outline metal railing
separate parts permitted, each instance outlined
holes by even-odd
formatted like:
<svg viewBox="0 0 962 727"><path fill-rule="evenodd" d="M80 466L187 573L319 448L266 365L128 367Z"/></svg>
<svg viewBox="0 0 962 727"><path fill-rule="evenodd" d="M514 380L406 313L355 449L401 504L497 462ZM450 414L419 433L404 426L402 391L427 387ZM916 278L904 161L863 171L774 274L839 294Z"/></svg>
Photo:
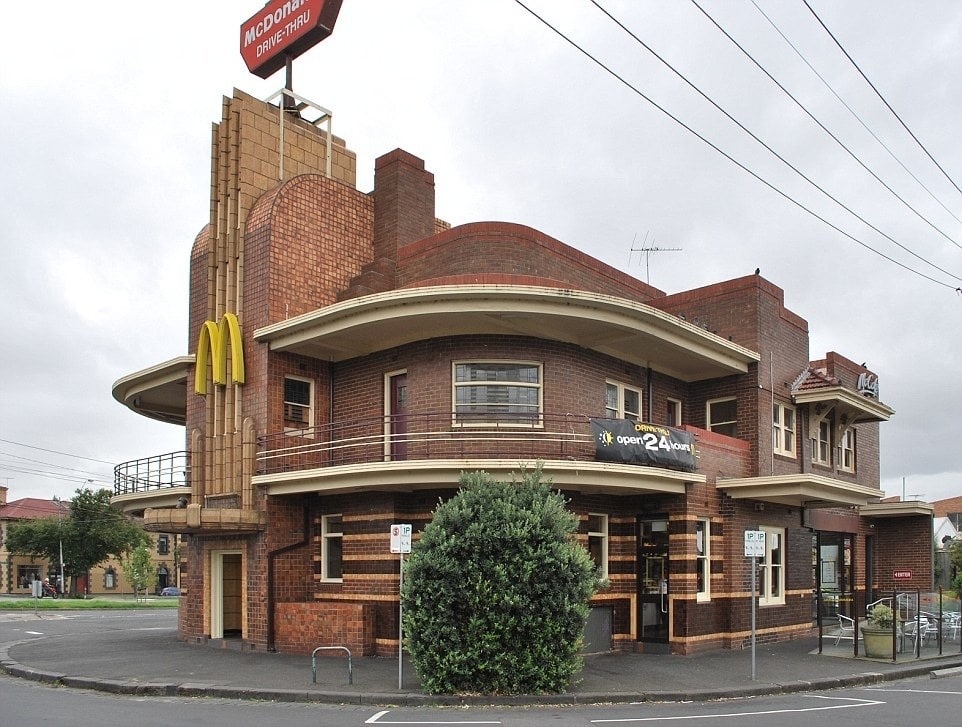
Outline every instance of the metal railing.
<svg viewBox="0 0 962 727"><path fill-rule="evenodd" d="M190 470L189 453L185 451L177 451L122 463L114 468L114 496L149 492L169 488L190 487L189 474Z"/></svg>
<svg viewBox="0 0 962 727"><path fill-rule="evenodd" d="M258 439L257 470L260 475L344 465L403 460L454 459L516 459L520 461L547 459L594 460L594 446L589 417L570 414L558 415L537 413L468 414L447 412L432 412L398 416L378 416L265 435Z"/></svg>

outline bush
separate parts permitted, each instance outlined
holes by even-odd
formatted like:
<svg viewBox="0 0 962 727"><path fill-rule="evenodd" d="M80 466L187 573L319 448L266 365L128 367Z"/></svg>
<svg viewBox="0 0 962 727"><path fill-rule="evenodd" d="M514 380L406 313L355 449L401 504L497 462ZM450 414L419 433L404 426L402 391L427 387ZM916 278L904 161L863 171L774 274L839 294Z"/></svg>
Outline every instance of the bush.
<svg viewBox="0 0 962 727"><path fill-rule="evenodd" d="M876 628L888 630L892 628L894 617L893 609L884 603L875 606L868 615L869 622Z"/></svg>
<svg viewBox="0 0 962 727"><path fill-rule="evenodd" d="M582 666L580 651L588 601L597 586L596 568L586 550L574 539L578 519L565 509L564 498L542 481L541 465L511 482L497 482L484 472L462 473L459 492L449 501L440 503L406 564L402 596L408 649L426 691L433 693L494 693L505 694L562 692Z"/></svg>

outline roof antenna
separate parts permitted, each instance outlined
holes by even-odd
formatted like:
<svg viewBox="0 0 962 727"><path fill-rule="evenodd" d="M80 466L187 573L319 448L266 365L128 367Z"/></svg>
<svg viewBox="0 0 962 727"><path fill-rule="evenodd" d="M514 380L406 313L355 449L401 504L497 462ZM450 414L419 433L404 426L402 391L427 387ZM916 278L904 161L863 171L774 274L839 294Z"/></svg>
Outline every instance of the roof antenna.
<svg viewBox="0 0 962 727"><path fill-rule="evenodd" d="M630 268L631 260L631 253L636 252L642 253L645 257L646 277L645 283L650 285L650 268L649 270L650 254L658 252L679 251L683 248L674 248L658 247L653 244L648 245L650 231L646 231L645 239L641 248L634 247L637 236L636 232L629 252L629 259L628 263Z"/></svg>

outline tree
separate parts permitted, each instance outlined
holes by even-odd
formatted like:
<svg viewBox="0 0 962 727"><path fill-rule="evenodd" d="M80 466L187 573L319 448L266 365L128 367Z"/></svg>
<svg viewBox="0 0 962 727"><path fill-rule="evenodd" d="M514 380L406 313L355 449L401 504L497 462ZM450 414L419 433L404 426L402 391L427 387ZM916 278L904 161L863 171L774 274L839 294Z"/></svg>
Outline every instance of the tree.
<svg viewBox="0 0 962 727"><path fill-rule="evenodd" d="M953 589L958 597L962 598L962 539L955 539L949 546L949 557L955 576L951 584Z"/></svg>
<svg viewBox="0 0 962 727"><path fill-rule="evenodd" d="M414 547L406 568L402 597L408 651L426 689L434 693L478 692L503 694L563 692L582 665L580 650L589 601L599 582L594 562L575 538L577 518L566 509L562 494L551 491L539 467L507 482L497 482L484 472L462 473L459 492L449 501L440 504Z"/></svg>
<svg viewBox="0 0 962 727"><path fill-rule="evenodd" d="M145 595L147 591L157 585L157 569L153 560L150 546L146 543L141 543L130 552L129 556L121 559L121 567L128 581L134 590L135 598L143 591Z"/></svg>
<svg viewBox="0 0 962 727"><path fill-rule="evenodd" d="M7 543L8 551L17 554L45 558L52 564L59 564L62 545L64 575L75 577L86 574L90 568L112 557L121 558L140 544L150 542L150 536L140 527L128 520L124 514L110 503L111 493L108 489L93 490L83 488L77 490L70 503L69 514L62 518L46 518L16 523L9 528Z"/></svg>

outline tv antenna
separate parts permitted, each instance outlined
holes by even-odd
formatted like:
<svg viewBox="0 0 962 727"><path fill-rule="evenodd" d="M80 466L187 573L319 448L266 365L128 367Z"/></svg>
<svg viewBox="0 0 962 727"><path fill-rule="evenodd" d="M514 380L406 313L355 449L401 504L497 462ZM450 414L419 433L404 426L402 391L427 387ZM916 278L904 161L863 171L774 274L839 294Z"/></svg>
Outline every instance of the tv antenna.
<svg viewBox="0 0 962 727"><path fill-rule="evenodd" d="M637 232L633 238L632 245L629 252L629 268L631 263L631 254L635 252L642 253L645 257L646 277L645 284L650 284L650 270L649 266L651 254L659 252L681 251L683 248L671 247L671 248L655 246L654 244L649 244L649 232L646 231L645 238L642 247L638 248L634 247L637 236Z"/></svg>

